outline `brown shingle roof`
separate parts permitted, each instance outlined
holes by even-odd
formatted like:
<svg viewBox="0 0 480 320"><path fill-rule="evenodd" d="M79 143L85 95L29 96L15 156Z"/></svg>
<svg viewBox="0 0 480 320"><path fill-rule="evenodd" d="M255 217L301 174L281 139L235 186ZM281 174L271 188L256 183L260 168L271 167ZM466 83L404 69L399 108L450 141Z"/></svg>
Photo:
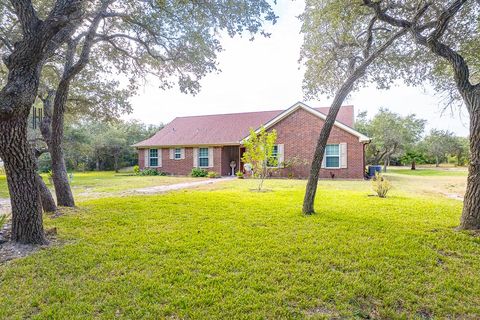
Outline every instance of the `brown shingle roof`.
<svg viewBox="0 0 480 320"><path fill-rule="evenodd" d="M244 113L224 114L198 116L180 117L176 118L153 136L150 138L134 145L136 147L161 146L181 146L204 145L220 145L239 144L242 139L248 136L250 128L257 129L262 125L273 119L286 110L275 110L273 111L249 112ZM340 109L337 120L348 126L353 126L353 116L354 118L353 106L345 106ZM329 108L315 108L318 111L327 115Z"/></svg>

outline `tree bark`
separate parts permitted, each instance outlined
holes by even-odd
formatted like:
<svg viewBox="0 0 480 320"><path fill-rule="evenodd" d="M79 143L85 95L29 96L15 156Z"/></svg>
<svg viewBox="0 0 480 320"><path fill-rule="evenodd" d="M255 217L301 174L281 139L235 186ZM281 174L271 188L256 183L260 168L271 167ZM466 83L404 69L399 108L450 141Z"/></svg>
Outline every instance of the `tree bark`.
<svg viewBox="0 0 480 320"><path fill-rule="evenodd" d="M416 162L414 159L411 164L411 170L416 170Z"/></svg>
<svg viewBox="0 0 480 320"><path fill-rule="evenodd" d="M467 181L467 187L464 199L464 205L461 218L460 229L469 230L480 230L480 87L477 85L475 94L470 98L465 99L467 106L470 104L470 154L469 171Z"/></svg>
<svg viewBox="0 0 480 320"><path fill-rule="evenodd" d="M0 121L0 157L3 159L6 172L9 191L11 197L12 211L12 241L28 244L46 244L47 241L44 234L42 216L42 209L40 203L40 195L37 183L37 179L36 164L32 150L27 140L26 128L28 120L27 115L21 118L14 117L6 121Z"/></svg>
<svg viewBox="0 0 480 320"><path fill-rule="evenodd" d="M303 205L303 214L314 214L314 203L321 166L327 142L332 128L340 108L344 100L352 90L354 83L361 75L360 73L357 77L348 79L342 86L337 93L327 116L319 137L317 143L311 167L309 178L307 184Z"/></svg>
<svg viewBox="0 0 480 320"><path fill-rule="evenodd" d="M37 174L37 183L38 183L41 200L42 206L44 212L55 212L57 211L57 207L55 203L55 201L50 191L39 174Z"/></svg>

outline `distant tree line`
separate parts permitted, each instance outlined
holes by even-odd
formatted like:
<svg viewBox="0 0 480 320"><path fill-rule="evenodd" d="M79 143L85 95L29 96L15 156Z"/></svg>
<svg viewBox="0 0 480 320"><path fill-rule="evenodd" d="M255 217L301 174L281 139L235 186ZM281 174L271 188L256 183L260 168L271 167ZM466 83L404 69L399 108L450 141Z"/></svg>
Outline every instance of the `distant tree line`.
<svg viewBox="0 0 480 320"><path fill-rule="evenodd" d="M389 165L410 165L412 170L415 170L417 164L434 164L438 166L442 163L448 162L460 166L468 165L469 153L469 139L466 137L457 136L452 132L444 130L434 129L425 134L425 127L426 121L418 118L413 114L407 116L403 116L383 108L372 118L368 120L366 112L362 112L358 115L356 123L356 129L362 133L373 139L366 147L366 158L367 164L382 164L385 172Z"/></svg>
<svg viewBox="0 0 480 320"><path fill-rule="evenodd" d="M118 120L111 122L101 122L88 119L65 124L64 141L63 148L64 150L66 167L70 171L113 170L117 171L123 167L136 165L138 161L136 150L130 146L137 142L150 137L163 127L163 125L148 125L136 120L126 121ZM47 172L51 170L51 161L49 153L43 153L39 159L39 170L43 172Z"/></svg>

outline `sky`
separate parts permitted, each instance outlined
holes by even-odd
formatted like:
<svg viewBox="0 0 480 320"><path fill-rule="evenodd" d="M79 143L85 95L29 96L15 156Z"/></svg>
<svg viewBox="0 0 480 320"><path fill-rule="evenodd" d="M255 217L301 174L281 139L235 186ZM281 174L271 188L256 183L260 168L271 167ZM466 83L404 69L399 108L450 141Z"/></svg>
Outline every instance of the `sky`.
<svg viewBox="0 0 480 320"><path fill-rule="evenodd" d="M302 89L303 71L298 60L303 39L300 31L301 23L297 17L302 13L304 5L303 0L281 1L274 8L279 18L277 24L268 28L271 38L256 37L255 41L249 41L248 36L231 38L225 37L221 39L224 50L218 56L220 73L210 74L201 80L202 91L194 96L181 93L177 88L161 90L152 78L146 84L131 101L134 109L133 113L127 116L128 119L137 119L149 124L168 123L176 117L198 115L286 109L298 101L302 101L313 107L329 106L332 99L326 97L313 101L305 101ZM441 97L431 89L408 87L400 83L389 90L377 90L374 86L361 89L350 96L344 104L354 104L356 113L367 110L369 116L373 116L382 106L402 115L415 114L420 118L428 120L426 131L434 128L452 131L461 136L468 135L468 116L465 110L458 110L442 112Z"/></svg>

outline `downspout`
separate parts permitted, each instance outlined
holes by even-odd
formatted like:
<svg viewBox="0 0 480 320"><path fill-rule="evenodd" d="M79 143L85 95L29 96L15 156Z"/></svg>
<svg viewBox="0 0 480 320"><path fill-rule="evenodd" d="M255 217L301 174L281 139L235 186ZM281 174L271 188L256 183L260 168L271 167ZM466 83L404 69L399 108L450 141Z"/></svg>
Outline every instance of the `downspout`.
<svg viewBox="0 0 480 320"><path fill-rule="evenodd" d="M371 143L371 140L369 140L369 141L363 144L363 158L362 156L363 160L364 178L365 180L366 172L366 146Z"/></svg>

